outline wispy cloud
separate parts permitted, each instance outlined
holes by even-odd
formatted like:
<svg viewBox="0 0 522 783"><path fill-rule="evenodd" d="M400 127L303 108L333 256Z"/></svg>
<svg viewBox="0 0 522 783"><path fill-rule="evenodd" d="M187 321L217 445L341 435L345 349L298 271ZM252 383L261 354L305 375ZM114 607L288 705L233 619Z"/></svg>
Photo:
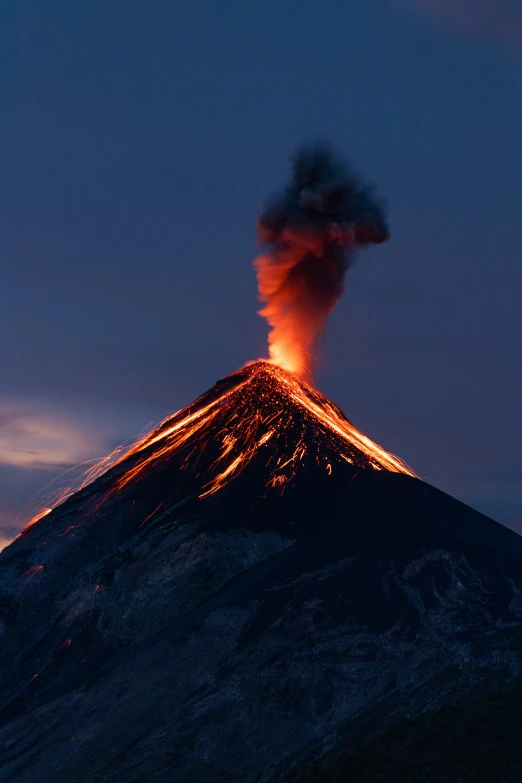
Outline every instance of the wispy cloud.
<svg viewBox="0 0 522 783"><path fill-rule="evenodd" d="M22 468L49 467L66 467L81 460L91 451L94 444L92 435L76 423L60 416L55 411L35 409L28 404L13 403L0 400L0 464L17 466Z"/></svg>
<svg viewBox="0 0 522 783"><path fill-rule="evenodd" d="M147 420L145 412L121 409L67 405L37 400L0 399L0 550L19 531L42 505L52 506L65 488L75 488L86 472L96 461L110 453L115 447L136 435Z"/></svg>
<svg viewBox="0 0 522 783"><path fill-rule="evenodd" d="M60 411L58 407L33 401L16 401L0 399L0 550L7 546L27 519L20 514L30 498L52 479L75 465L95 456L102 456L103 440L103 430L89 425L78 417Z"/></svg>

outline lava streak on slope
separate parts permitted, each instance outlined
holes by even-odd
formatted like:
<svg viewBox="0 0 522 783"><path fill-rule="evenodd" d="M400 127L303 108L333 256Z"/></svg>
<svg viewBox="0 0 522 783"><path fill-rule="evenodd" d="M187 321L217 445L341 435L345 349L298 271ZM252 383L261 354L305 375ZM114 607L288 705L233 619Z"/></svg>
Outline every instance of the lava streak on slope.
<svg viewBox="0 0 522 783"><path fill-rule="evenodd" d="M198 478L198 496L202 499L213 494L239 475L255 460L262 462L266 488L283 487L296 475L301 466L315 464L327 474L332 474L338 466L348 463L357 468L368 468L415 475L407 465L362 434L350 423L338 408L311 386L299 380L288 372L266 361L259 361L227 377L187 408L168 418L153 432L134 446L121 462L130 466L117 477L112 487L111 494L174 462L184 471Z"/></svg>

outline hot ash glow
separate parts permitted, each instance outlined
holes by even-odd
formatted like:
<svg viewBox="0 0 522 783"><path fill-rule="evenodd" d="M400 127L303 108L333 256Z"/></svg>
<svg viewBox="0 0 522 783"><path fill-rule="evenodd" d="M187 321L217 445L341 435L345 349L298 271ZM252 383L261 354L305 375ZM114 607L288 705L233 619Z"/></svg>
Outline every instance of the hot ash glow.
<svg viewBox="0 0 522 783"><path fill-rule="evenodd" d="M200 499L215 493L244 471L256 457L264 458L267 478L266 487L281 487L295 476L299 468L313 462L330 475L342 464L415 475L408 466L358 431L343 415L339 409L313 388L282 369L263 361L250 366L232 375L189 408L165 420L156 431L142 440L126 455L125 461L134 462L114 483L113 491L120 491L155 470L160 469L176 457L181 459L181 471L189 467L191 472L201 477Z"/></svg>
<svg viewBox="0 0 522 783"><path fill-rule="evenodd" d="M326 253L322 238L311 233L305 234L285 231L282 235L282 246L258 257L255 262L260 300L265 303L259 314L265 317L271 328L269 335L269 355L272 362L302 379L310 379L315 357L316 336L325 330L327 320L343 290L342 280L344 272L343 250L340 241ZM318 276L323 278L323 297L318 291L315 281Z"/></svg>
<svg viewBox="0 0 522 783"><path fill-rule="evenodd" d="M311 380L318 336L325 331L327 320L343 293L345 272L351 264L354 250L372 243L380 243L389 237L382 207L369 188L360 183L327 147L314 147L300 150L294 158L291 181L283 193L270 201L258 220L258 237L266 249L254 262L258 281L258 293L264 307L259 311L271 328L269 335L269 355L271 361L302 379Z"/></svg>

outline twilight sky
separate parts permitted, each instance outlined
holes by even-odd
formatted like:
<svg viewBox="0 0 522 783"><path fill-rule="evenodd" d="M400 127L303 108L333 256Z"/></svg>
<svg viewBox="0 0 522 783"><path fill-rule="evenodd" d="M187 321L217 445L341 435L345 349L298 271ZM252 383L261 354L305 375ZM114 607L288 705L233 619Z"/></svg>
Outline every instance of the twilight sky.
<svg viewBox="0 0 522 783"><path fill-rule="evenodd" d="M388 198L392 240L363 254L347 278L347 289L324 340L318 384L365 433L409 462L422 477L522 533L522 310L520 302L522 287L522 14L519 0L310 0L189 0L110 0L18 0L0 7L0 528L0 539L13 537L19 513L37 490L70 465L104 454L148 424L181 407L248 360L266 355L266 326L256 314L255 223L262 200L286 180L289 154L298 143L319 137L332 141Z"/></svg>

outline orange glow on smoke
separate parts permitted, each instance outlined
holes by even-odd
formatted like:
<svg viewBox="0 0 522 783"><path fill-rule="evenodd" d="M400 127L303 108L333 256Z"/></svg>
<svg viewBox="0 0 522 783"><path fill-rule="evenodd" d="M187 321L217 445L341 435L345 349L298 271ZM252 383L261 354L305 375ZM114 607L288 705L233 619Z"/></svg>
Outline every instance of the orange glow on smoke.
<svg viewBox="0 0 522 783"><path fill-rule="evenodd" d="M340 259L326 251L328 244L334 241L338 250L354 241L352 226L341 227L333 226L328 237L311 231L285 229L280 238L280 246L276 251L271 250L258 256L254 262L258 283L258 296L264 307L258 313L265 318L271 328L268 336L270 361L303 380L311 381L315 346L318 335L325 331L326 322L343 290L342 278L334 284L337 289L334 299L325 301L320 292L302 275L294 275L293 271L308 257L310 265L316 264L322 279L332 282L339 278L338 264Z"/></svg>

